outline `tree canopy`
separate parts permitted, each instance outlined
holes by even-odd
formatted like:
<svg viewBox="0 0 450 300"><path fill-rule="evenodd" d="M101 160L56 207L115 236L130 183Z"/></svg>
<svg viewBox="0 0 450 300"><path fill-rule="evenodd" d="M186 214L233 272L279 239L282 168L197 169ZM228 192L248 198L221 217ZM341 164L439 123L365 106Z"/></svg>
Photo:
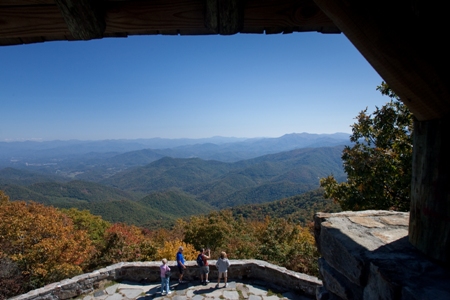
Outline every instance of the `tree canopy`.
<svg viewBox="0 0 450 300"><path fill-rule="evenodd" d="M352 133L350 140L354 146L346 146L343 151L342 158L347 176L347 181L340 183L331 175L320 180L320 184L325 190L324 197L332 198L339 203L344 210L355 210L376 209L408 211L410 207L410 195L412 164L412 151L413 117L409 110L384 81L377 89L384 95L389 97L390 101L380 108L376 107L375 111L371 114L367 114L367 108L359 113L356 118L357 122L352 127Z"/></svg>
<svg viewBox="0 0 450 300"><path fill-rule="evenodd" d="M34 288L82 273L84 264L88 261L94 250L91 241L85 231L75 230L71 219L57 209L33 202L16 201L11 202L6 199L0 203L0 258L8 258L2 262L12 263L22 271L22 275L28 280L26 289Z"/></svg>

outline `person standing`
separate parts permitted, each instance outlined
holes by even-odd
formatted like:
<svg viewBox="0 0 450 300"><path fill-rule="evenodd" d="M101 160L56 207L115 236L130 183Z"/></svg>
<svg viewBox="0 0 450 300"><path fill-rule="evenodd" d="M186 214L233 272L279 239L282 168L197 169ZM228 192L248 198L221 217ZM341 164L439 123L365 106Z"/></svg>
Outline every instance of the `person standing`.
<svg viewBox="0 0 450 300"><path fill-rule="evenodd" d="M180 246L176 255L177 267L178 267L179 275L179 284L184 283L186 282L182 280L183 278L184 271L186 268L185 263L185 259L183 255L183 248L184 247Z"/></svg>
<svg viewBox="0 0 450 300"><path fill-rule="evenodd" d="M222 251L219 259L217 260L216 265L217 268L219 273L218 276L218 282L216 286L216 288L219 288L220 282L221 277L223 276L225 285L224 284L225 289L228 285L227 280L227 269L228 269L230 265L230 261L229 261L225 252L223 251Z"/></svg>
<svg viewBox="0 0 450 300"><path fill-rule="evenodd" d="M197 258L197 263L200 269L200 274L201 284L205 284L209 283L208 277L209 271L208 259L210 259L210 248L206 249L206 250L202 248Z"/></svg>
<svg viewBox="0 0 450 300"><path fill-rule="evenodd" d="M161 293L162 295L166 294L168 295L172 293L169 288L170 274L170 268L167 264L167 260L168 259L164 258L162 260L162 265L160 266L161 286Z"/></svg>

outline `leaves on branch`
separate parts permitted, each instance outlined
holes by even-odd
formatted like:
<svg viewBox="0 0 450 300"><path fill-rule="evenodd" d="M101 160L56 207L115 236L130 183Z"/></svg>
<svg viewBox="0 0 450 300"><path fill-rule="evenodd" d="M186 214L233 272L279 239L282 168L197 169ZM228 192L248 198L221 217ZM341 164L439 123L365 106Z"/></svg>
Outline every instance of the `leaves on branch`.
<svg viewBox="0 0 450 300"><path fill-rule="evenodd" d="M351 146L346 146L342 153L342 157L347 178L346 182L338 183L332 175L321 179L320 184L325 190L325 198L332 198L339 203L344 210L354 210L377 209L408 211L410 204L410 190L412 166L412 148L413 118L408 109L384 82L377 89L383 94L391 98L390 102L375 110L372 114L367 114L367 108L359 113L356 118L357 122L352 127L352 135L349 139L355 144Z"/></svg>

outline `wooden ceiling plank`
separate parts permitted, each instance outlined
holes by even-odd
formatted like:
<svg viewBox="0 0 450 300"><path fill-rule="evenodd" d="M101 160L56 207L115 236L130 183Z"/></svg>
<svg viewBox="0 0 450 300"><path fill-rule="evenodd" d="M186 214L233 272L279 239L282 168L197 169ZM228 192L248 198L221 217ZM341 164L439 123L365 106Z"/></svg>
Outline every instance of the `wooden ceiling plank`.
<svg viewBox="0 0 450 300"><path fill-rule="evenodd" d="M28 6L33 5L31 6L42 5L53 5L55 4L54 0L1 0L0 3L0 7L5 6Z"/></svg>
<svg viewBox="0 0 450 300"><path fill-rule="evenodd" d="M248 31L255 27L260 27L262 23L266 29L275 28L285 28L294 31L303 31L304 26L308 31L312 28L317 28L317 30L321 30L323 28L330 28L330 31L340 32L339 28L335 25L331 19L325 14L311 1L266 1L248 0L247 5L244 12L245 16L244 31Z"/></svg>
<svg viewBox="0 0 450 300"><path fill-rule="evenodd" d="M131 35L138 34L147 34L148 32L167 31L171 32L179 30L193 31L197 31L201 34L210 32L205 28L203 11L204 7L202 1L195 0L177 1L161 1L151 1L139 2L135 1L123 2L109 2L106 11L106 28L105 33L123 32L127 32Z"/></svg>
<svg viewBox="0 0 450 300"><path fill-rule="evenodd" d="M54 0L60 10L70 32L75 39L88 40L102 37L106 27L104 8L101 6L102 2L98 0Z"/></svg>
<svg viewBox="0 0 450 300"><path fill-rule="evenodd" d="M56 5L43 5L41 6L7 7L2 7L0 10L0 38L23 38L41 36L57 36L70 34L64 21Z"/></svg>
<svg viewBox="0 0 450 300"><path fill-rule="evenodd" d="M11 46L15 45L19 45L23 44L22 40L19 38L0 38L0 46L7 46L11 45Z"/></svg>
<svg viewBox="0 0 450 300"><path fill-rule="evenodd" d="M249 28L244 26L240 33L247 34L264 34L265 30L264 31L264 27L255 27Z"/></svg>
<svg viewBox="0 0 450 300"><path fill-rule="evenodd" d="M23 44L25 44L40 43L45 42L45 39L42 37L33 37L29 38L21 38Z"/></svg>
<svg viewBox="0 0 450 300"><path fill-rule="evenodd" d="M283 33L283 29L282 28L278 28L270 27L272 28L268 28L265 30L265 34L269 35L272 34L279 34Z"/></svg>

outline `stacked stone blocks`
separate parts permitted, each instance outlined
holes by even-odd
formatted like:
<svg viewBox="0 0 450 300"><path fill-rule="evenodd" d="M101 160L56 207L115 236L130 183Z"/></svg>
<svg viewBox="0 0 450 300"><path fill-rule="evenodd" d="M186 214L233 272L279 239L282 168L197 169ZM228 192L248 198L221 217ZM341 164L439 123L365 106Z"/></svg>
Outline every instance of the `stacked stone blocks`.
<svg viewBox="0 0 450 300"><path fill-rule="evenodd" d="M34 290L22 295L10 298L16 300L45 300L68 299L79 297L92 292L98 289L102 289L110 282L116 281L147 282L160 282L160 266L161 262L129 262L127 263L120 263L97 270L91 273L84 274L55 283L50 284L39 289ZM230 279L254 279L263 282L269 287L282 287L302 293L309 296L314 296L317 287L323 283L318 278L304 274L291 271L264 261L256 260L231 260L231 264L228 275ZM187 268L183 278L189 280L196 280L198 277L198 268L195 261L188 261L186 264ZM215 266L215 260L210 260L210 279L217 279L218 272ZM169 265L172 269L172 279L175 280L179 277L175 261L169 261Z"/></svg>
<svg viewBox="0 0 450 300"><path fill-rule="evenodd" d="M320 300L349 299L399 299L404 300L435 299L450 299L450 271L426 257L411 245L408 240L409 213L389 211L358 211L360 212L321 213L315 214L315 236L317 245L322 257L318 260L323 286L318 288L316 298Z"/></svg>

